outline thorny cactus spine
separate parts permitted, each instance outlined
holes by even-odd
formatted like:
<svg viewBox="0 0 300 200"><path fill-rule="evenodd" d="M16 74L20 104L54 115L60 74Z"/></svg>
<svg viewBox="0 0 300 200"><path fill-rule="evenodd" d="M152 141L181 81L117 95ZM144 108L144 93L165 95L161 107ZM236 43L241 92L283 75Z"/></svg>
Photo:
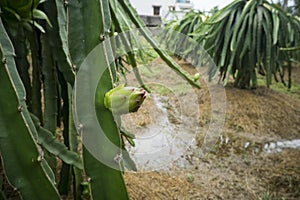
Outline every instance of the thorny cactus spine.
<svg viewBox="0 0 300 200"><path fill-rule="evenodd" d="M130 87L125 87L124 85L120 85L106 93L105 96L104 103L105 107L109 109L113 114L120 114L118 115L125 114L131 112L136 112L142 104L144 100L146 97L147 92L142 88Z"/></svg>

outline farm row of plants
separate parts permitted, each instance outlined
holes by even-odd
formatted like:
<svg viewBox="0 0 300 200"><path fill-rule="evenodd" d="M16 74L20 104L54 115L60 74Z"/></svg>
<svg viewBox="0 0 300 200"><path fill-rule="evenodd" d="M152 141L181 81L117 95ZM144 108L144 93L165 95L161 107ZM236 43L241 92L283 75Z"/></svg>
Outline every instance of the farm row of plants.
<svg viewBox="0 0 300 200"><path fill-rule="evenodd" d="M211 70L209 75L212 77L219 75L221 81L226 85L230 76L234 76L234 85L241 88L257 88L257 74L265 75L267 87L271 84L273 75L275 81L279 81L291 88L291 76L292 62L300 61L299 51L296 51L300 44L300 23L299 18L283 11L280 5L271 3L265 0L236 0L225 7L215 12L210 16L206 16L205 13L192 11L188 13L179 21L172 21L166 25L167 31L164 31L164 36L162 40L168 48L172 48L180 52L184 50L184 55L178 55L186 59L190 58L195 66L202 66L206 64L202 58L203 48L213 59L219 70ZM200 44L197 49L189 45L188 41L180 39L179 41L175 39L173 31L177 31L181 33L189 36ZM287 72L288 82L287 84L284 78Z"/></svg>

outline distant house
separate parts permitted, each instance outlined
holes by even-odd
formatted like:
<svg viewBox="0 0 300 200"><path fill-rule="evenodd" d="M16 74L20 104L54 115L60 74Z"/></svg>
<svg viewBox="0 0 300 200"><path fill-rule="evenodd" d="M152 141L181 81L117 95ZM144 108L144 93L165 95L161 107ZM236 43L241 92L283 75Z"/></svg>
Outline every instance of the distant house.
<svg viewBox="0 0 300 200"><path fill-rule="evenodd" d="M130 0L130 1L132 5L137 11L140 16L144 21L146 25L152 27L161 25L162 21L162 19L165 20L180 18L189 10L194 8L194 3L190 0L150 0L146 1L140 0Z"/></svg>

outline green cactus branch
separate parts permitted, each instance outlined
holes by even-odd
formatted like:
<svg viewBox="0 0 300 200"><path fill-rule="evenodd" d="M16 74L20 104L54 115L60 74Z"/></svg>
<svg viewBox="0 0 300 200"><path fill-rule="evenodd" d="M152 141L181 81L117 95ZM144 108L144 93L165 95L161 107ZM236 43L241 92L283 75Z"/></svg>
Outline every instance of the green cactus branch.
<svg viewBox="0 0 300 200"><path fill-rule="evenodd" d="M131 65L136 78L140 85L148 92L150 92L150 88L147 87L142 78L139 72L135 56L130 39L131 39L130 34L127 34L128 38L123 35L119 36L125 48L127 56L129 64ZM122 18L122 23L120 19L122 12L124 12L117 1L110 1L110 7L112 19L113 19L115 28L118 33L125 34L128 28L130 23L124 18ZM123 25L126 24L125 26ZM137 44L139 43L138 41Z"/></svg>
<svg viewBox="0 0 300 200"><path fill-rule="evenodd" d="M42 83L41 76L41 68L40 47L40 42L38 38L39 33L35 30L31 31L33 32L27 32L28 37L30 45L31 52L32 66L32 95L31 99L32 101L31 103L32 113L38 117L40 121L43 121L42 107L41 102L41 81Z"/></svg>
<svg viewBox="0 0 300 200"><path fill-rule="evenodd" d="M50 131L42 127L41 126L39 121L37 117L33 115L31 115L32 119L37 130L38 134L37 142L48 151L52 154L56 156L66 163L71 164L75 166L80 169L83 169L80 157L78 154L72 151L67 150L67 147L63 144L57 141L53 135Z"/></svg>
<svg viewBox="0 0 300 200"><path fill-rule="evenodd" d="M69 45L72 61L76 65L79 70L81 64L91 51L105 39L105 34L106 27L110 27L108 20L103 18L104 12L110 12L101 7L103 3L108 5L106 1L101 4L97 1L88 2L84 1L70 1L68 7L68 20L69 30L68 35L69 41ZM121 171L110 168L95 158L83 144L83 157L84 169L87 175L91 180L90 182L92 199L128 199L128 197ZM107 42L105 45L102 45L101 50L98 54L97 59L93 62L100 68L105 71L102 75L98 85L96 96L96 103L95 107L97 114L98 121L103 130L106 135L115 145L120 146L120 135L111 112L104 107L104 94L113 87L113 78L110 69L109 71L110 66L108 54L111 48ZM95 144L99 144L99 151L114 162L115 152L111 152L106 148L109 144L99 141L95 138ZM106 149L105 151L100 151L101 149ZM85 134L93 134L91 133L82 133Z"/></svg>
<svg viewBox="0 0 300 200"><path fill-rule="evenodd" d="M43 5L45 12L49 18L52 23L53 27L47 26L46 28L48 36L47 38L52 49L53 56L59 70L63 75L66 81L72 85L74 84L75 77L73 72L69 49L68 37L67 26L68 28L67 20L67 16L64 5L63 1L59 0L55 0L53 1L46 1Z"/></svg>
<svg viewBox="0 0 300 200"><path fill-rule="evenodd" d="M31 89L31 85L29 73L29 67L30 67L27 56L28 56L28 49L26 45L26 36L25 31L23 26L19 25L17 30L18 30L16 35L13 34L8 31L7 31L12 42L14 47L16 56L15 59L16 65L21 79L26 91L26 104L28 105L28 109L31 110L31 96L32 98ZM5 27L8 28L7 24Z"/></svg>
<svg viewBox="0 0 300 200"><path fill-rule="evenodd" d="M39 154L37 144L33 141L37 134L26 106L25 99L26 94L16 69L14 58L14 50L11 42L5 30L1 19L0 21L0 56L2 60L0 64L0 84L6 87L1 88L0 97L0 149L5 172L7 177L10 182L20 193L24 199L38 199L36 200L45 199L53 200L59 198L57 191L54 186L43 165L43 160Z"/></svg>
<svg viewBox="0 0 300 200"><path fill-rule="evenodd" d="M60 91L63 102L61 113L63 120L64 127L63 131L64 143L69 150L73 152L78 152L78 142L79 142L78 138L79 136L76 131L73 119L72 112L72 89L71 84L66 82L62 73L58 72L58 78L60 85L61 90ZM70 188L74 189L73 190L74 199L78 200L81 199L82 187L81 188L82 178L82 172L79 168L70 165L64 162L61 169L60 176L60 181L57 187L58 187L59 191L61 195L66 195L70 192ZM79 162L82 163L82 158ZM73 177L73 182L71 181Z"/></svg>
<svg viewBox="0 0 300 200"><path fill-rule="evenodd" d="M192 85L198 88L202 88L198 82L195 82L193 78L176 63L167 53L167 52L160 48L156 41L152 39L150 31L146 28L145 29L145 25L143 22L138 16L136 11L131 5L128 0L120 0L119 2L128 15L132 21L139 29L141 33L147 40L159 55L168 65L170 67L174 70L182 77L186 80Z"/></svg>
<svg viewBox="0 0 300 200"><path fill-rule="evenodd" d="M68 104L64 103L64 106L68 107L68 111L70 112L65 113L69 115L67 119L64 124L68 124L67 132L68 130L69 147L70 151L76 152L78 151L79 139L79 135L77 134L73 118L72 105L72 89L71 84L67 83L66 82L65 89L65 94L67 94L67 98L66 98L65 102L68 100ZM82 174L82 170L79 169L73 166L71 170L71 174L72 173L74 178L73 185L73 189L74 199L78 200L80 199L81 200L82 189L81 184L83 181ZM62 83L62 91L64 87ZM82 157L81 159L81 164L82 162Z"/></svg>
<svg viewBox="0 0 300 200"><path fill-rule="evenodd" d="M57 80L56 68L55 64L53 60L52 53L53 52L49 51L50 47L48 40L47 34L43 34L42 36L41 34L41 54L43 62L42 65L43 82L44 96L44 109L43 116L44 122L43 124L45 129L49 130L52 134L55 134L56 130L57 122L57 97L58 99L57 89L58 85Z"/></svg>

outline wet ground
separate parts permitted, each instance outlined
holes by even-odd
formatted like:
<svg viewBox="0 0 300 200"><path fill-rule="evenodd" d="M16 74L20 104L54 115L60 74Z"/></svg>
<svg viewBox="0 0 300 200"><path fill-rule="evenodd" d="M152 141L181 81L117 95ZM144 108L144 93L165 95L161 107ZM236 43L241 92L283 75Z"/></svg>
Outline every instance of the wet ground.
<svg viewBox="0 0 300 200"><path fill-rule="evenodd" d="M225 123L215 143L209 143L210 152L205 154L201 151L211 124L212 111L211 104L211 95L204 82L200 79L203 88L199 90L192 89L177 76L172 75L168 68L160 59L154 61L150 67L151 71L145 69L141 69L144 78L155 92L149 96L139 111L124 118L128 129L137 135L136 147L131 147L130 152L139 169L137 173L125 172L125 179L131 199L300 199L300 95L293 96L275 91L262 86L255 90L242 90L234 88L229 84L225 89L226 99L220 99L219 102L226 101L226 112ZM300 67L294 69L294 81L300 83ZM181 63L186 70L193 74L197 72L187 64ZM129 76L129 80L136 81Z"/></svg>

